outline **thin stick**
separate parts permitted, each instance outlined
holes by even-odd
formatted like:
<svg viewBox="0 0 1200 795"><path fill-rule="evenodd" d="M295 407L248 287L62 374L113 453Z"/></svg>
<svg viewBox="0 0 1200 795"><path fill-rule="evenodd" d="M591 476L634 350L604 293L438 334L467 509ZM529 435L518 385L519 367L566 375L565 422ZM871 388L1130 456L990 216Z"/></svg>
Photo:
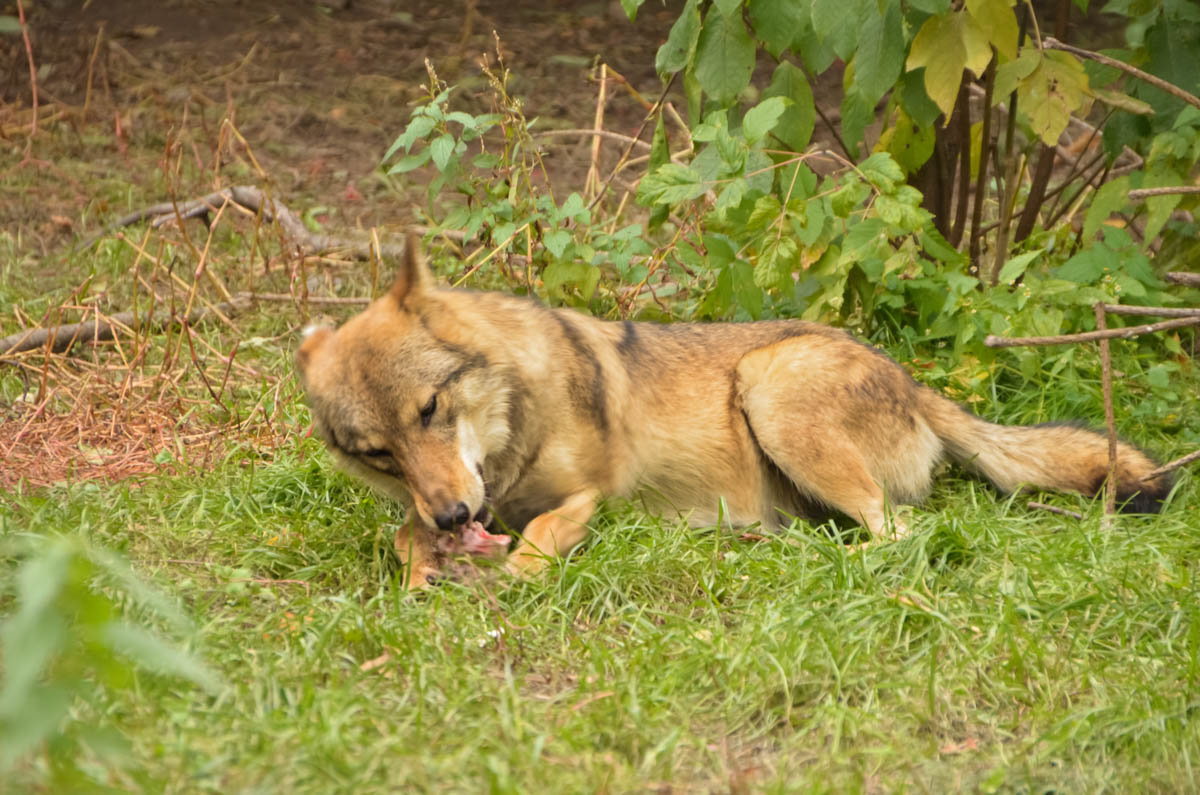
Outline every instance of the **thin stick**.
<svg viewBox="0 0 1200 795"><path fill-rule="evenodd" d="M1077 512L1038 502L1031 501L1027 503L1027 508L1042 510L1080 520L1084 519L1083 515Z"/></svg>
<svg viewBox="0 0 1200 795"><path fill-rule="evenodd" d="M1099 344L1102 368L1102 385L1108 448L1108 471L1105 492L1105 514L1110 516L1115 513L1116 499L1117 441L1112 391L1112 374L1109 339L1101 338ZM1094 307L1097 331L1105 331L1107 327L1103 304L1098 302Z"/></svg>
<svg viewBox="0 0 1200 795"><path fill-rule="evenodd" d="M600 129L574 129L547 130L531 133L531 137L535 138L562 137L578 137L593 136L597 138L606 138L648 150L651 148L649 143L633 137L612 131Z"/></svg>
<svg viewBox="0 0 1200 795"><path fill-rule="evenodd" d="M20 26L26 51L29 68L32 99L32 112L30 130L30 139L34 137L38 130L38 118L39 96L37 84L36 69L22 0L17 0L17 4Z"/></svg>
<svg viewBox="0 0 1200 795"><path fill-rule="evenodd" d="M654 115L662 106L668 93L674 85L679 73L675 72L672 76L649 112L645 115L641 124L633 138L638 139ZM609 177L588 206L589 210L593 210L603 197L612 181L620 170L624 162L632 152L633 145L631 143L626 149Z"/></svg>
<svg viewBox="0 0 1200 795"><path fill-rule="evenodd" d="M591 195L599 190L599 159L601 139L599 133L603 131L603 125L605 109L607 98L607 64L602 63L600 67L599 88L594 120L593 130L597 134L592 138L590 164L585 180L585 195Z"/></svg>
<svg viewBox="0 0 1200 795"><path fill-rule="evenodd" d="M993 348L1069 344L1106 339L1128 339L1145 334L1178 328L1200 325L1200 316L1193 316L1165 321L1158 323L1118 329L1113 329L1075 334L1044 337L1010 338L988 335L984 342L985 346Z"/></svg>
<svg viewBox="0 0 1200 795"><path fill-rule="evenodd" d="M1190 194L1195 194L1200 193L1200 186L1168 186L1166 187L1148 188L1132 190L1128 192L1128 198L1133 201L1142 200L1146 198L1165 195Z"/></svg>
<svg viewBox="0 0 1200 795"><path fill-rule="evenodd" d="M370 304L372 299L368 297L315 296L311 295L303 298L299 296L286 293L259 293L255 294L243 293L238 297L251 297L255 300L273 302L304 303L330 305L356 305L361 306Z"/></svg>
<svg viewBox="0 0 1200 795"><path fill-rule="evenodd" d="M1200 450L1197 451L1170 462L1150 472L1142 478L1143 482L1152 480L1162 475L1172 471L1192 462L1200 459Z"/></svg>
<svg viewBox="0 0 1200 795"><path fill-rule="evenodd" d="M101 22L98 28L96 40L93 50L88 63L88 73L85 93L85 97L81 117L82 123L86 126L93 84L94 72L94 67L104 33L105 22Z"/></svg>
<svg viewBox="0 0 1200 795"><path fill-rule="evenodd" d="M1129 305L1117 305L1105 304L1104 309L1106 313L1122 315L1173 317L1191 317L1200 316L1200 308L1181 308L1153 307Z"/></svg>
<svg viewBox="0 0 1200 795"><path fill-rule="evenodd" d="M1044 48L1064 51L1080 57L1092 60L1122 71L1154 86L1200 109L1200 97L1195 96L1173 84L1121 61L1114 59L1110 57L1066 44L1052 37L1047 37L1041 42Z"/></svg>

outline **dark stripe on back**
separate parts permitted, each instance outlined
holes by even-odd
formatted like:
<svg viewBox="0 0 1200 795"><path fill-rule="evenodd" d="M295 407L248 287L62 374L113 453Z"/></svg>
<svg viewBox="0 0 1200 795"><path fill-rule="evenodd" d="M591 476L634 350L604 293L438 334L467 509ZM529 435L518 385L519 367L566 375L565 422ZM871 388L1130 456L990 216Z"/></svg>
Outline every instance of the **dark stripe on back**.
<svg viewBox="0 0 1200 795"><path fill-rule="evenodd" d="M588 413L596 426L602 433L607 434L609 429L607 407L606 380L603 368L595 353L588 345L576 327L559 312L554 312L551 316L557 321L565 339L583 362L589 365L592 371L590 379L578 371L572 373L569 386L569 393L574 404Z"/></svg>

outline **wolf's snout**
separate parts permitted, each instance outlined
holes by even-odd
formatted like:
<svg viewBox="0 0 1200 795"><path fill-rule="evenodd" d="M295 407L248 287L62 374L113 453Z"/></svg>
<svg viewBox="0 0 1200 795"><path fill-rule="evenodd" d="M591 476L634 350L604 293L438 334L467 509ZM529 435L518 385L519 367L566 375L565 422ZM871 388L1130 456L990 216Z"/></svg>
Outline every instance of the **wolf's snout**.
<svg viewBox="0 0 1200 795"><path fill-rule="evenodd" d="M447 531L458 525L464 525L470 520L471 516L469 508L465 503L460 501L450 509L435 514L434 520L438 528L442 530Z"/></svg>

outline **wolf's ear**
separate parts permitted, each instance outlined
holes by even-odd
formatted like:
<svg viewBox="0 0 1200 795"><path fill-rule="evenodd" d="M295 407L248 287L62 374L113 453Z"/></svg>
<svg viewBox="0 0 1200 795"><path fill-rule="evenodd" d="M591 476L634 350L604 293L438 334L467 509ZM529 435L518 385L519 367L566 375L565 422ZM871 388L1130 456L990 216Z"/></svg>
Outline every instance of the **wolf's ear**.
<svg viewBox="0 0 1200 795"><path fill-rule="evenodd" d="M433 276L422 256L420 238L417 234L410 232L407 236L404 254L401 264L389 293L399 304L403 304L408 298L431 289L433 285Z"/></svg>

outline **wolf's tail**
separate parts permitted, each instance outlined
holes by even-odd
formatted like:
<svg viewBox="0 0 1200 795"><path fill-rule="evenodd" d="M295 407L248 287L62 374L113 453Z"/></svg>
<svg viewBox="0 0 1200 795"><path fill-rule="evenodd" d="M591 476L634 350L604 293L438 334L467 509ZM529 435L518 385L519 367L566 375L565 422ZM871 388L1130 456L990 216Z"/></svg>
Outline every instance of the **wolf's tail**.
<svg viewBox="0 0 1200 795"><path fill-rule="evenodd" d="M1033 426L1002 426L980 419L934 391L921 389L922 412L931 429L941 440L949 457L962 466L988 479L1004 492L1012 492L1024 487L1075 492L1095 497L1103 488L1108 474L1108 440L1100 434L1071 424L1048 424ZM1116 475L1118 504L1123 510L1139 513L1156 513L1171 489L1173 479L1168 475L1142 480L1159 465L1138 448L1118 440Z"/></svg>

